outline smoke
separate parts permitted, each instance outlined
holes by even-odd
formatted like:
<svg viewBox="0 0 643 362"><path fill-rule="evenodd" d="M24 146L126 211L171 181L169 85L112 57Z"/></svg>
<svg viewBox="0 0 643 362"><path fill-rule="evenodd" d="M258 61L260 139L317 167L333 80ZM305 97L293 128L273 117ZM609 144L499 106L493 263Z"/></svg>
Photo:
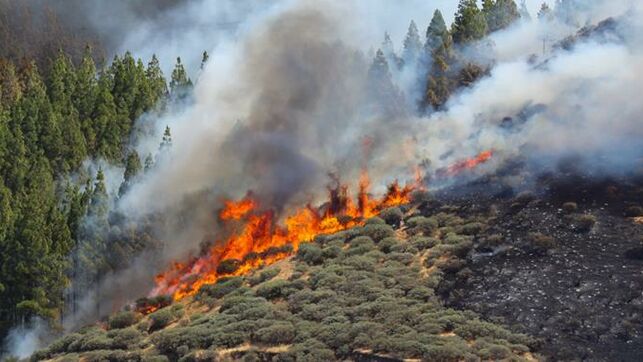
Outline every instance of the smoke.
<svg viewBox="0 0 643 362"><path fill-rule="evenodd" d="M172 149L118 201L117 208L133 224L151 215L164 214L154 233L165 242L162 261L145 255L135 260L131 268L103 280L98 293L88 293L88 301L98 297L111 306L140 295L152 282L151 273L164 269L164 261L186 256L216 232L215 211L223 197L239 198L251 189L264 205L280 209L315 201L324 194L328 172L335 172L346 180L356 180L360 169L367 166L378 191L395 178L413 177L410 170L423 161L433 170L493 148L494 160L485 169L490 172L504 161L519 156L540 167L551 167L566 156L581 156L581 164L593 171L616 172L632 169L641 157L643 133L640 120L643 105L633 99L643 84L641 29L642 8L635 0L586 1L574 21L526 21L490 36L492 46L480 61L492 67L489 75L453 96L442 111L416 117L413 109L400 109L394 98L370 94L368 68L372 60L364 54L369 47L379 45L384 30L391 30L399 45L414 12L413 2L399 7L383 2L282 1L266 5L262 2L218 2L198 1L170 6L151 19L123 18L123 28L135 31L123 40L122 47L141 57L159 53L162 60L189 53L191 68L200 61L200 52L207 49L211 56L194 89L193 102L177 105L161 116L146 115L146 122L154 121L155 133L133 145L141 155L156 152L163 129L169 125L173 138ZM574 43L568 51L553 46L587 23L591 24L613 15L616 25L605 30L619 35L615 42L596 35L598 30ZM422 34L434 9L427 9L423 19L415 19ZM234 30L213 29L211 24L235 22ZM81 313L68 321L70 329L83 319ZM425 70L417 66L416 80L425 77ZM450 8L442 8L445 15L453 13L453 1ZM97 27L111 27L97 20ZM405 82L394 75L395 84Z"/></svg>
<svg viewBox="0 0 643 362"><path fill-rule="evenodd" d="M8 354L4 356L0 355L1 360L3 356L7 358L12 357L22 359L27 358L39 347L41 342L51 333L46 323L42 319L35 318L30 322L28 326L23 326L12 329L9 333L4 342L4 349Z"/></svg>

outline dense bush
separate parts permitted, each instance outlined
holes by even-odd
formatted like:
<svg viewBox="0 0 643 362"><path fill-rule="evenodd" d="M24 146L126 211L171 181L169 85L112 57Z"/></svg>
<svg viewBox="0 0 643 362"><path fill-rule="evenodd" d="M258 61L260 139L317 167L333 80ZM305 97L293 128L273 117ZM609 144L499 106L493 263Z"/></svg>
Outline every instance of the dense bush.
<svg viewBox="0 0 643 362"><path fill-rule="evenodd" d="M387 253L391 252L392 248L400 243L400 242L397 238L393 237L390 237L383 239L378 243L378 247L382 252Z"/></svg>
<svg viewBox="0 0 643 362"><path fill-rule="evenodd" d="M384 210L380 213L380 217L388 224L395 227L400 225L401 222L404 216L403 212L397 207L391 207L393 208L388 208Z"/></svg>
<svg viewBox="0 0 643 362"><path fill-rule="evenodd" d="M269 300L286 297L295 290L292 288L292 284L290 281L282 280L273 280L260 285L256 291L256 295L265 298Z"/></svg>
<svg viewBox="0 0 643 362"><path fill-rule="evenodd" d="M421 234L427 236L431 236L435 231L438 227L438 221L434 218L429 218L421 216L415 216L406 221L411 229L411 234Z"/></svg>
<svg viewBox="0 0 643 362"><path fill-rule="evenodd" d="M388 225L382 224L371 224L365 225L362 229L361 234L369 237L376 242L378 242L388 237L393 237L395 234L394 230Z"/></svg>
<svg viewBox="0 0 643 362"><path fill-rule="evenodd" d="M290 323L281 322L277 322L267 327L262 328L256 331L252 337L252 340L255 342L267 344L271 345L282 344L286 344L292 342L295 337L296 333L294 326Z"/></svg>
<svg viewBox="0 0 643 362"><path fill-rule="evenodd" d="M230 277L220 279L214 284L209 284L202 286L196 296L197 300L205 301L207 297L219 299L228 294L234 291L238 288L243 284L243 277Z"/></svg>
<svg viewBox="0 0 643 362"><path fill-rule="evenodd" d="M109 318L108 323L110 329L114 329L125 328L135 324L141 319L141 314L131 311L121 311L123 312L118 312Z"/></svg>
<svg viewBox="0 0 643 362"><path fill-rule="evenodd" d="M152 313L148 317L150 321L149 329L152 331L158 330L164 328L171 323L177 320L182 314L182 309L178 308L170 307L166 307Z"/></svg>
<svg viewBox="0 0 643 362"><path fill-rule="evenodd" d="M253 275L247 278L248 282L250 286L254 286L258 284L262 283L273 278L279 274L281 270L277 267L271 267L267 269Z"/></svg>
<svg viewBox="0 0 643 362"><path fill-rule="evenodd" d="M222 260L217 267L217 273L220 275L232 274L233 273L239 268L241 262L239 260L235 259L225 259L227 260Z"/></svg>
<svg viewBox="0 0 643 362"><path fill-rule="evenodd" d="M107 335L112 339L112 348L121 349L125 349L132 348L138 344L142 339L142 333L133 327L129 327L127 328L109 331Z"/></svg>
<svg viewBox="0 0 643 362"><path fill-rule="evenodd" d="M305 262L310 265L317 265L322 263L324 259L323 258L322 252L321 248L317 245L313 243L304 243L299 246L297 253L297 258Z"/></svg>

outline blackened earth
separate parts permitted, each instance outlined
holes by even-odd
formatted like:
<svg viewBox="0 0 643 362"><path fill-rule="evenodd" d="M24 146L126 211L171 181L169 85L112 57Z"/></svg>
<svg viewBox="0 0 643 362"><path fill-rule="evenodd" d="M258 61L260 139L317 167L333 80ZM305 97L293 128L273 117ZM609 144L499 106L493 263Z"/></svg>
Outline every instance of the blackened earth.
<svg viewBox="0 0 643 362"><path fill-rule="evenodd" d="M479 181L457 196L445 191L443 200L459 206L461 212L485 212L493 214L488 229L474 240L476 247L470 258L471 278L456 286L447 297L447 303L457 308L474 310L491 320L500 322L519 332L527 333L538 338L537 352L550 360L617 361L643 361L643 224L626 210L641 205L643 189L640 177L623 180L607 180L597 181L593 178L574 176L544 177L529 187L530 192L516 195L491 180ZM578 216L592 214L597 221L589 231L581 231L575 223ZM553 244L544 247L532 241L534 233L551 237ZM563 203L574 202L578 208L572 212L563 209Z"/></svg>

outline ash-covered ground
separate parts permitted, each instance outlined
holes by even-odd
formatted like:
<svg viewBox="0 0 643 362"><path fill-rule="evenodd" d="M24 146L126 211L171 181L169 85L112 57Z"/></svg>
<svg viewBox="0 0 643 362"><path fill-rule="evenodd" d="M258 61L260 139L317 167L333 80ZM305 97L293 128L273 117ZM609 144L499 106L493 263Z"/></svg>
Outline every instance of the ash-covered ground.
<svg viewBox="0 0 643 362"><path fill-rule="evenodd" d="M641 175L619 179L600 179L563 173L540 177L526 192L516 193L491 178L476 181L455 195L453 190L443 192L440 199L458 207L461 213L488 213L492 215L484 232L476 237L469 265L471 276L466 282L458 284L448 296L447 303L456 308L473 310L492 320L505 324L515 331L528 333L539 339L538 351L550 360L639 361L643 356L643 223L641 212L643 185Z"/></svg>

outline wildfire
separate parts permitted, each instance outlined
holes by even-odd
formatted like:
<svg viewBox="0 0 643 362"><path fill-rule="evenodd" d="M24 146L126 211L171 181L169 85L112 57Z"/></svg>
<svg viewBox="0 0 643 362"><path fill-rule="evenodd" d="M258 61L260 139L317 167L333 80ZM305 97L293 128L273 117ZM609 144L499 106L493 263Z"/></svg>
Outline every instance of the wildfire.
<svg viewBox="0 0 643 362"><path fill-rule="evenodd" d="M224 240L215 241L203 255L186 263L175 263L165 272L157 276L152 296L171 295L175 301L195 294L201 286L214 283L221 277L243 275L254 269L272 264L293 254L298 248L300 243L312 241L317 235L333 233L364 224L365 219L373 217L386 208L409 203L412 191L423 188L422 176L418 168L415 183L403 187L396 181L389 185L385 194L380 198L373 198L370 192L371 182L367 172L361 172L355 203L349 195L348 186L342 184L337 177L331 176L335 183L328 188L328 201L321 207L317 208L307 205L289 213L280 225L273 209L263 207L250 194L241 200L225 200L223 209L219 212L219 218L225 229L231 231L231 235ZM448 176L452 176L463 170L472 168L491 159L492 151L485 151L473 158L456 163L443 172Z"/></svg>
<svg viewBox="0 0 643 362"><path fill-rule="evenodd" d="M477 166L490 160L493 155L493 150L487 150L478 154L477 156L457 162L444 170L442 174L449 177L453 176L465 170L474 168Z"/></svg>
<svg viewBox="0 0 643 362"><path fill-rule="evenodd" d="M226 200L219 216L224 225L236 231L224 241L218 241L202 256L187 263L176 263L167 271L157 276L156 281L157 285L151 294L156 295L170 294L176 300L195 294L201 286L216 282L220 277L242 275L261 266L268 265L287 257L296 251L300 243L312 241L316 235L333 233L363 224L365 219L376 215L385 208L407 203L414 188L410 186L402 187L396 182L390 185L385 195L379 199L374 198L369 194L370 182L367 172L363 172L360 178L356 205L348 195L348 187L335 180L338 185L329 188L329 200L322 208L315 208L308 205L292 212L284 221L282 226L278 224L274 211L260 209L259 203L250 196L238 201Z"/></svg>

